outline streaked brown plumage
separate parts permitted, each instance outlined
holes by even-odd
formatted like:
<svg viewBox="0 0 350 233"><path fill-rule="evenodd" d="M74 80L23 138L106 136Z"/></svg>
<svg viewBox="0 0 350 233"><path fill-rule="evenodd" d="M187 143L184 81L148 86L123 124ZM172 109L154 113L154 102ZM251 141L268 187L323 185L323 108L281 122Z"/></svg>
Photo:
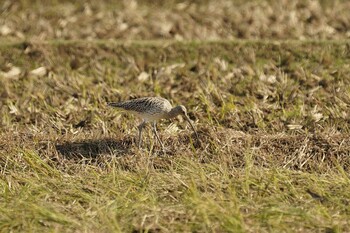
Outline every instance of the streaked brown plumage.
<svg viewBox="0 0 350 233"><path fill-rule="evenodd" d="M142 140L141 138L142 130L147 122L153 122L153 131L157 139L161 145L164 151L164 146L158 135L156 128L156 121L163 119L168 119L173 118L179 115L183 115L188 122L195 133L197 139L199 142L199 138L197 133L187 114L186 108L182 105L177 106L173 108L169 101L163 98L159 97L145 97L143 98L134 99L122 102L114 102L108 103L109 106L119 108L125 110L134 114L143 119L143 121L138 127L139 131L139 135L138 146L140 149Z"/></svg>

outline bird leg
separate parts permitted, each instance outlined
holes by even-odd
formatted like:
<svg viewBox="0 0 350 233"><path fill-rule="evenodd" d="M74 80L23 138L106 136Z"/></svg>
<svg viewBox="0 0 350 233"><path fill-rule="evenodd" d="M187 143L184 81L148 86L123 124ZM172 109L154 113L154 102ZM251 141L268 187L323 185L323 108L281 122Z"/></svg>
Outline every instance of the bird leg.
<svg viewBox="0 0 350 233"><path fill-rule="evenodd" d="M142 136L142 130L144 127L146 123L146 121L143 121L138 127L139 131L138 140L138 147L140 150L141 146L142 140L141 134Z"/></svg>
<svg viewBox="0 0 350 233"><path fill-rule="evenodd" d="M156 126L156 122L154 120L153 125L153 131L156 137L162 148L163 152L165 152L165 149L163 144L161 140L160 139L159 135L158 135Z"/></svg>

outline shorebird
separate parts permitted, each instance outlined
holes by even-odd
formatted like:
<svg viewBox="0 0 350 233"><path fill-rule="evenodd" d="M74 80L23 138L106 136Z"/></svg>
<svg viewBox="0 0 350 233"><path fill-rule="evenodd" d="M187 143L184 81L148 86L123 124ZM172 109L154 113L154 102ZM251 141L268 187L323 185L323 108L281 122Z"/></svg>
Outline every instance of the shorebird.
<svg viewBox="0 0 350 233"><path fill-rule="evenodd" d="M108 103L109 106L118 108L132 113L139 117L143 120L141 124L137 126L139 131L138 136L138 148L141 148L142 136L142 131L147 122L152 122L153 126L152 130L161 146L164 152L165 150L164 145L161 140L157 132L156 123L159 119L169 119L181 115L187 120L194 132L196 136L197 141L199 142L199 138L197 132L194 127L189 118L185 106L181 105L173 107L168 100L160 97L144 97L130 100L122 102L112 102Z"/></svg>

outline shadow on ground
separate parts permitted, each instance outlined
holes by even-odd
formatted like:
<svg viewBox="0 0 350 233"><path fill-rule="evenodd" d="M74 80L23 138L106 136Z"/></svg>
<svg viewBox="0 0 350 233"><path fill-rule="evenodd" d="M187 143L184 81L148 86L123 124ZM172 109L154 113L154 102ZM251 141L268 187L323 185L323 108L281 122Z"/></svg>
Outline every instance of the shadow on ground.
<svg viewBox="0 0 350 233"><path fill-rule="evenodd" d="M86 140L75 142L67 142L60 144L56 144L55 147L58 152L67 158L85 157L86 158L95 158L99 156L108 154L112 154L116 156L121 156L125 154L129 151L131 147L132 141L131 139L121 140L108 139L94 140Z"/></svg>

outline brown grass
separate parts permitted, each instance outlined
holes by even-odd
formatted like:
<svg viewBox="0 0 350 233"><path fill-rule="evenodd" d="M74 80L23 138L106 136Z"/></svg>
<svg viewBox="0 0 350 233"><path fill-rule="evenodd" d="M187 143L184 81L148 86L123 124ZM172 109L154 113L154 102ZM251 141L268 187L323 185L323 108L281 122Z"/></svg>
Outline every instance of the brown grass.
<svg viewBox="0 0 350 233"><path fill-rule="evenodd" d="M349 14L350 6L349 1L314 1L310 0L276 1L232 1L228 0L212 1L174 1L170 0L164 1L121 1L117 3L113 1L94 2L76 1L53 1L49 3L45 1L22 1L16 2L7 0L1 5L0 36L6 39L31 39L35 41L53 39L84 39L88 40L103 39L146 39L209 40L242 38L250 39L349 39L350 18Z"/></svg>
<svg viewBox="0 0 350 233"><path fill-rule="evenodd" d="M349 72L348 44L343 42L231 42L147 42L117 43L102 41L92 43L91 42L10 43L0 48L3 63L0 90L1 131L0 138L0 158L2 195L0 225L6 231L70 231L74 232L149 231L171 232L216 231L252 232L277 231L305 232L324 231L348 231L349 176L349 128L348 124L349 82L345 75ZM199 132L202 143L200 147L193 147L191 131L181 119L160 124L160 132L168 152L165 157L150 132L146 130L143 151L135 148L136 120L132 116L118 113L106 107L106 102L148 95L161 95L176 103L185 103Z"/></svg>
<svg viewBox="0 0 350 233"><path fill-rule="evenodd" d="M0 48L0 232L349 232L350 182L349 178L350 150L349 106L350 102L350 46L348 42L349 14L349 1L204 1L181 2L168 0L160 2L148 1L131 3L106 1L101 2L59 1L44 4L40 1L5 1L1 7L0 28L1 41ZM201 145L193 145L194 134L182 118L160 122L158 131L166 146L167 154L163 154L148 127L145 131L143 148L138 150L135 142L138 120L134 116L121 113L107 107L106 102L154 95L164 96L174 104L184 104L200 135ZM252 39L303 39L308 40L254 40ZM248 38L249 40L226 40L233 38ZM144 41L133 39L152 39Z"/></svg>

